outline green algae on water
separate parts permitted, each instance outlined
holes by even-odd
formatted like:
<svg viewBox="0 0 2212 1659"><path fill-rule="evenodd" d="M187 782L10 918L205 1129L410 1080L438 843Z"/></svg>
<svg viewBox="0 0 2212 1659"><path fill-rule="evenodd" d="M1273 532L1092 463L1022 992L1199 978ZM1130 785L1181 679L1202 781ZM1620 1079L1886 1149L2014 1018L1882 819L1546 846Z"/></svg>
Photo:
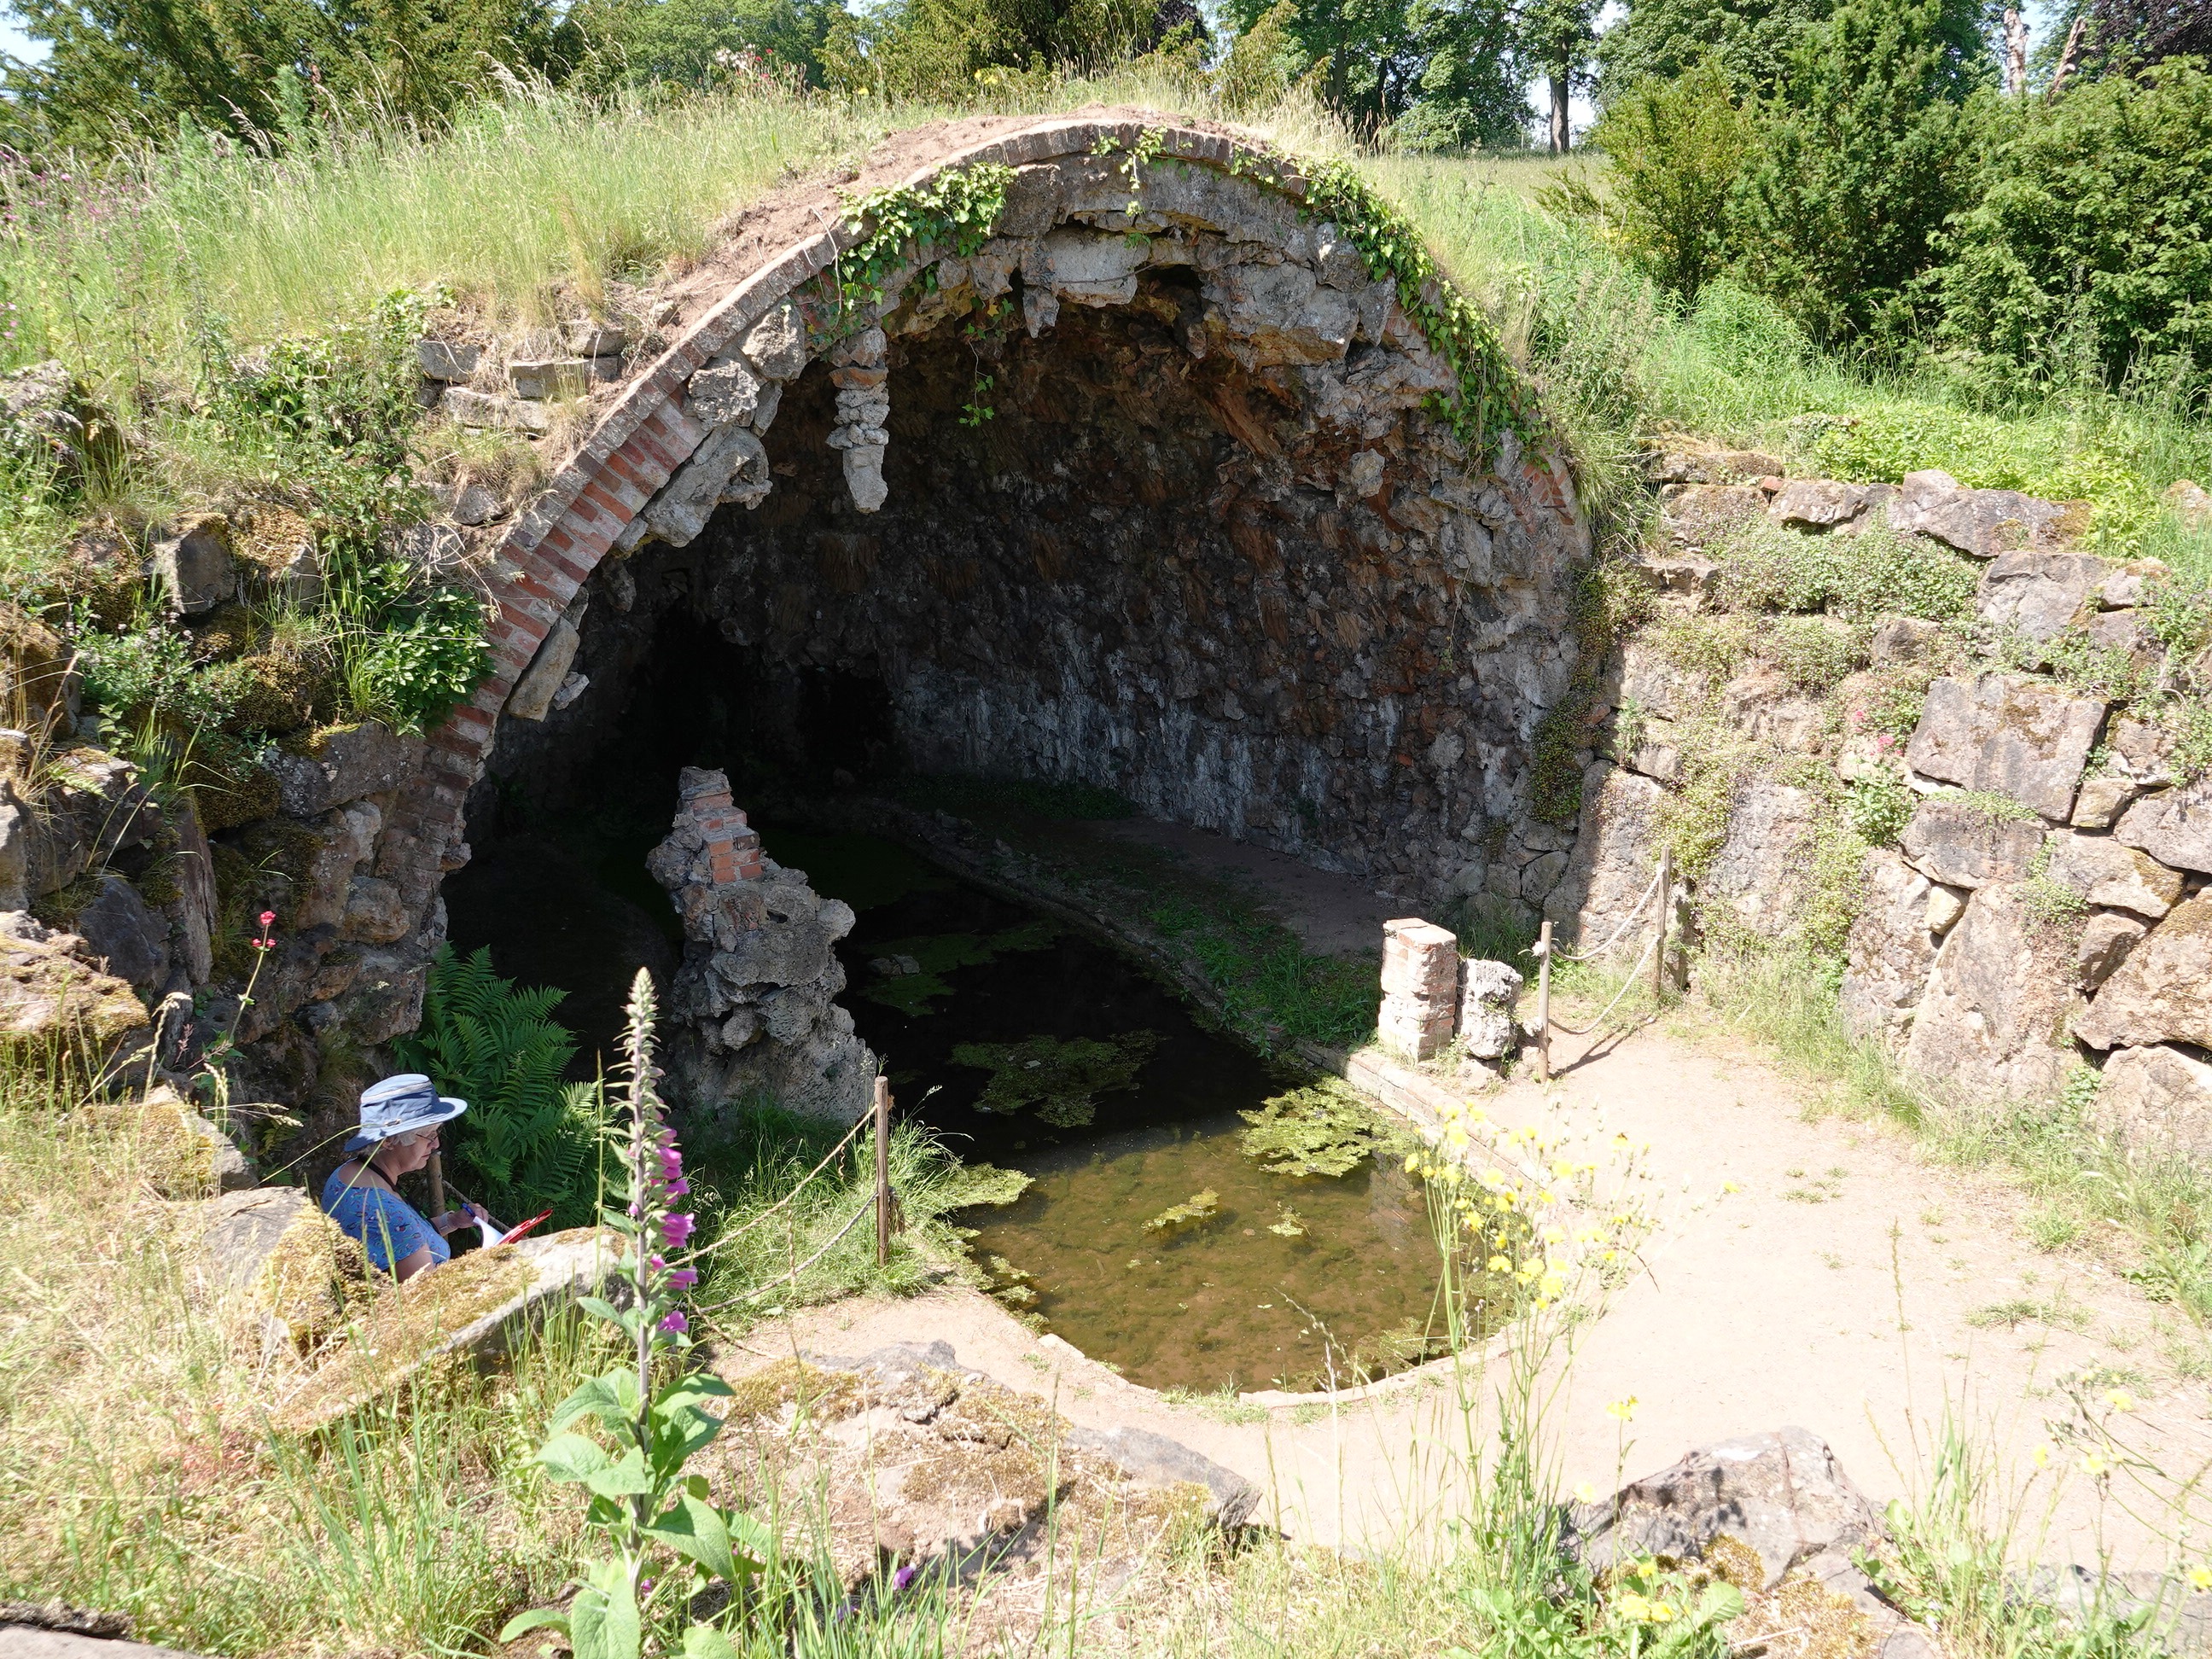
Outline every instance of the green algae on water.
<svg viewBox="0 0 2212 1659"><path fill-rule="evenodd" d="M1267 1099L1259 1109L1238 1113L1250 1127L1241 1136L1243 1150L1272 1174L1297 1178L1315 1176L1342 1177L1371 1156L1410 1151L1413 1143L1407 1132L1392 1123L1341 1079L1326 1076L1316 1082Z"/></svg>
<svg viewBox="0 0 2212 1659"><path fill-rule="evenodd" d="M1172 1237L1188 1229L1200 1226L1219 1215L1219 1194L1209 1188L1152 1217L1143 1224L1145 1231Z"/></svg>
<svg viewBox="0 0 2212 1659"><path fill-rule="evenodd" d="M952 1048L952 1062L993 1073L975 1103L977 1109L1004 1115L1030 1109L1043 1123L1070 1129L1090 1124L1095 1117L1094 1098L1097 1094L1133 1087L1137 1073L1160 1040L1158 1032L1139 1030L1123 1033L1106 1041L1030 1036L1013 1044L963 1043Z"/></svg>
<svg viewBox="0 0 2212 1659"><path fill-rule="evenodd" d="M935 1012L935 1000L951 995L953 988L942 975L959 969L988 963L999 956L1049 948L1059 930L1050 923L1039 920L992 934L949 933L895 939L878 948L869 963L875 976L860 989L862 995L914 1018Z"/></svg>

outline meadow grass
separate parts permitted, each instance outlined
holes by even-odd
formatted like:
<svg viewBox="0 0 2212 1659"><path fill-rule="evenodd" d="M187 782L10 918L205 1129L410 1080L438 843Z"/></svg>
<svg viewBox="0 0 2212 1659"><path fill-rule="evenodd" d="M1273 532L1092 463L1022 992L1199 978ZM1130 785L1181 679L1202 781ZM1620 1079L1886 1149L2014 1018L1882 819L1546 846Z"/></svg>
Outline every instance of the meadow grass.
<svg viewBox="0 0 2212 1659"><path fill-rule="evenodd" d="M736 210L784 183L837 176L884 135L956 112L1043 113L1109 102L1221 116L1204 87L1137 69L1100 80L1019 77L955 109L872 99L620 97L598 101L509 81L437 133L422 133L368 112L282 157L209 137L88 168L76 162L1 179L19 215L0 237L1 367L55 355L105 389L143 400L191 384L211 317L240 345L349 322L392 290L445 291L501 326L540 323L602 299L609 281L660 282L690 268ZM2212 427L2154 385L2118 394L2062 381L2035 407L1995 412L1972 408L1936 368L1887 374L1817 353L1771 304L1722 281L1687 312L1582 225L1552 216L1536 198L1572 163L1521 156L1437 157L1364 154L1311 99L1298 94L1242 124L1298 154L1351 156L1420 227L1445 266L1492 312L1510 349L1539 381L1547 416L1576 458L1586 498L1608 526L1626 528L1641 507L1637 450L1649 434L1672 427L1776 449L1805 469L1869 479L1942 466L1967 482L2092 500L2103 550L2166 556L2196 575L2212 576L2212 532L2191 533L2160 507L2158 494L2177 477L2212 478Z"/></svg>

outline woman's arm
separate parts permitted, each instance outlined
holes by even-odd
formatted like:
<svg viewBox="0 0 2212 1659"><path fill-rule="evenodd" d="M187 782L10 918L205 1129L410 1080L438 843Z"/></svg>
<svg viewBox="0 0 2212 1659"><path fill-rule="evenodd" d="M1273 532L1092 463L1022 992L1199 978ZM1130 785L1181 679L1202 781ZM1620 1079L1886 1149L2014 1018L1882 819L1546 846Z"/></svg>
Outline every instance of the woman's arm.
<svg viewBox="0 0 2212 1659"><path fill-rule="evenodd" d="M433 1252L428 1245L423 1245L396 1261L393 1269L396 1279L403 1282L433 1265L434 1261Z"/></svg>

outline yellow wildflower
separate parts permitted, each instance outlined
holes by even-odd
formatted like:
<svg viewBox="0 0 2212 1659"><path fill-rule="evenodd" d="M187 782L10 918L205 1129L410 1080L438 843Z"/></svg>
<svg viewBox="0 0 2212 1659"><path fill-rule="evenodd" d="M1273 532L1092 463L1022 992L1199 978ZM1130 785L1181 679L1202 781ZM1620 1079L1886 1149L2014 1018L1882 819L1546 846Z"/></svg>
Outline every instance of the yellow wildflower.
<svg viewBox="0 0 2212 1659"><path fill-rule="evenodd" d="M2105 1391L2104 1399L2113 1410L2123 1413L2133 1412L2136 1407L2138 1403L2135 1397L2125 1389L2117 1387Z"/></svg>
<svg viewBox="0 0 2212 1659"><path fill-rule="evenodd" d="M1725 1194L1735 1194L1741 1193L1743 1189L1741 1184L1733 1180L1723 1181L1721 1190Z"/></svg>
<svg viewBox="0 0 2212 1659"><path fill-rule="evenodd" d="M2037 1445L2031 1454L2031 1461L2038 1469L2047 1468L2050 1461L2051 1449L2048 1445Z"/></svg>
<svg viewBox="0 0 2212 1659"><path fill-rule="evenodd" d="M2190 1568L2187 1577L2192 1589L2201 1592L2212 1589L2212 1567L2201 1565Z"/></svg>
<svg viewBox="0 0 2212 1659"><path fill-rule="evenodd" d="M1597 1495L1595 1486L1591 1482L1585 1480L1577 1484L1574 1491L1574 1495L1577 1502L1587 1504L1595 1502Z"/></svg>
<svg viewBox="0 0 2212 1659"><path fill-rule="evenodd" d="M2100 1478L2108 1472L2110 1466L2106 1461L2094 1452L2084 1455L2080 1463L2081 1472L2093 1479Z"/></svg>
<svg viewBox="0 0 2212 1659"><path fill-rule="evenodd" d="M1625 1423L1632 1419L1639 1401L1636 1396L1632 1395L1625 1399L1608 1403L1605 1408L1607 1413Z"/></svg>

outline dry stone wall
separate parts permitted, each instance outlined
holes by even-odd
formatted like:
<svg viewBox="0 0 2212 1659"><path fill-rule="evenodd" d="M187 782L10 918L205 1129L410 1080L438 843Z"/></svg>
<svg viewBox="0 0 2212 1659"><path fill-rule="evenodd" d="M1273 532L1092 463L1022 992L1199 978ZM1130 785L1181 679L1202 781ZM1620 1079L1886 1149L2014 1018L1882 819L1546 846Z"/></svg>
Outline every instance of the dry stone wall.
<svg viewBox="0 0 2212 1659"><path fill-rule="evenodd" d="M1690 451L1660 457L1664 538L1637 572L1645 591L1601 697L1608 754L1590 769L1574 878L1553 895L1552 914L1586 939L1609 934L1636 897L1662 842L1685 856L1705 943L1797 946L1844 957L1842 1011L1856 1031L1887 1041L1916 1072L1970 1102L2039 1103L2093 1084L2101 1118L2136 1139L2211 1152L2212 902L2200 895L2212 872L2212 783L2190 776L2177 741L2209 688L2202 640L2155 562L2115 562L2080 550L2083 509L1918 473L1897 488L1784 478L1767 457ZM1836 546L1864 568L1920 573L1820 614L1784 618L1764 604L1774 571L1817 572ZM1955 599L1923 605L1936 616L1896 615L1914 592Z"/></svg>

